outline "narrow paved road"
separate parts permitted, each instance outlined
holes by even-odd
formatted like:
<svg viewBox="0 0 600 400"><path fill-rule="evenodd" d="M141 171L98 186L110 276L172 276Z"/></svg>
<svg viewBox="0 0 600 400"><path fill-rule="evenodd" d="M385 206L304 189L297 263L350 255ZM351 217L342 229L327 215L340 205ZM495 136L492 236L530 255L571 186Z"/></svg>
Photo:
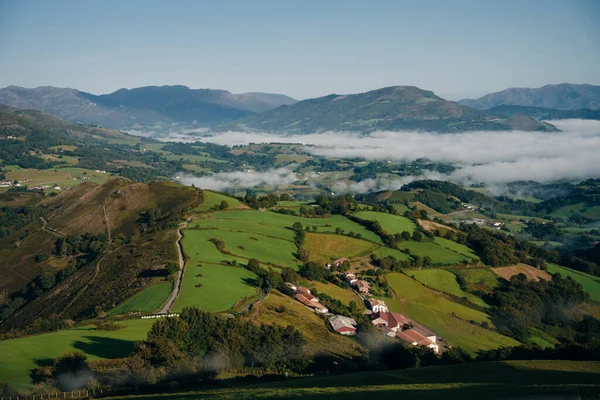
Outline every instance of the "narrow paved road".
<svg viewBox="0 0 600 400"><path fill-rule="evenodd" d="M188 225L192 218L193 217L189 217L181 227L177 231L178 238L176 242L177 252L178 250L179 266L180 270L179 270L176 283L175 284L172 292L167 302L164 306L159 312L159 314L168 314L173 305L177 299L179 295L181 289L185 264L185 260L182 246L181 242L182 236L182 230Z"/></svg>

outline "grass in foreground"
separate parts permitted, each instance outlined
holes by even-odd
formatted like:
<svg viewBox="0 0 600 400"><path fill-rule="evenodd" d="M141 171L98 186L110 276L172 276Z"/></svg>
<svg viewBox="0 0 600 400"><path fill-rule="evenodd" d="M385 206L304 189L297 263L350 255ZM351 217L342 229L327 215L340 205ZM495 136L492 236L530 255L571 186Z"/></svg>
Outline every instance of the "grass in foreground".
<svg viewBox="0 0 600 400"><path fill-rule="evenodd" d="M113 358L125 357L133 351L134 342L145 339L148 331L155 320L149 319L134 319L117 323L127 326L123 329L118 331L98 331L92 326L81 327L44 334L15 339L0 341L0 381L7 382L17 390L22 390L31 386L30 371L44 363L62 355L66 352L78 350L88 355L90 361Z"/></svg>
<svg viewBox="0 0 600 400"><path fill-rule="evenodd" d="M459 365L405 370L370 372L321 376L306 378L288 379L284 381L241 386L210 388L176 394L171 392L160 395L146 395L129 397L140 399L240 399L258 399L275 398L298 399L396 399L403 398L428 399L501 399L516 398L547 399L596 398L600 391L599 379L600 363L596 362L561 361L526 361L482 362Z"/></svg>

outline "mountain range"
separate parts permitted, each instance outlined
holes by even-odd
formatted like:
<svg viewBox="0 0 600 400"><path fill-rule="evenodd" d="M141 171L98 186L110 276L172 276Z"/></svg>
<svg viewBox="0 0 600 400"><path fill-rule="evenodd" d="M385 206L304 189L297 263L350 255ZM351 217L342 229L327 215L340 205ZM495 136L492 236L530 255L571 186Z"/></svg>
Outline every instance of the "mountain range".
<svg viewBox="0 0 600 400"><path fill-rule="evenodd" d="M0 103L23 109L40 110L70 121L124 130L136 129L162 131L172 129L208 128L219 131L232 130L290 133L322 132L332 130L367 132L378 130L423 130L445 132L455 132L479 130L534 130L551 131L556 130L553 126L537 120L559 118L597 118L596 114L600 108L600 86L560 84L535 89L525 88L513 88L474 99L466 99L458 102L448 101L429 91L412 86L393 86L355 94L336 94L299 101L281 94L258 93L234 94L225 90L191 89L185 86L150 86L131 89L121 89L109 94L97 95L73 89L44 86L32 89L10 86L0 90Z"/></svg>
<svg viewBox="0 0 600 400"><path fill-rule="evenodd" d="M548 85L538 88L511 88L498 92L489 94L477 99L465 99L458 102L461 104L473 108L481 110L485 110L502 105L537 107L562 110L591 109L600 109L600 86L595 86L587 84L572 84L565 83L554 85Z"/></svg>
<svg viewBox="0 0 600 400"><path fill-rule="evenodd" d="M253 93L233 94L224 90L200 89L191 89L185 86L150 86L131 89L121 89L110 94L96 95L69 88L59 88L47 86L30 89L14 86L0 89L0 103L17 108L43 111L69 121L100 125L116 129L131 129L147 127L183 125L189 127L206 127L220 124L286 104L291 104L297 101L285 95L264 93Z"/></svg>
<svg viewBox="0 0 600 400"><path fill-rule="evenodd" d="M342 95L334 94L318 98L301 101L288 106L283 106L245 117L233 123L219 128L223 130L251 130L302 133L322 132L331 130L369 132L377 130L422 130L444 132L455 132L479 130L537 130L550 131L557 130L551 125L536 121L526 115L513 118L503 118L450 101L444 100L432 92L412 86L393 86L358 94Z"/></svg>

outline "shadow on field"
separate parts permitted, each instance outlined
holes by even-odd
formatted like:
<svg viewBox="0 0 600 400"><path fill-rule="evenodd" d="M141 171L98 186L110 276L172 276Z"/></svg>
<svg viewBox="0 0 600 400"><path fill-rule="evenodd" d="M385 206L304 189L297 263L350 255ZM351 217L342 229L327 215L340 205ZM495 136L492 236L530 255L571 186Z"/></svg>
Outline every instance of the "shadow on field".
<svg viewBox="0 0 600 400"><path fill-rule="evenodd" d="M257 279L251 278L243 278L241 279L243 283L249 286L256 287L258 287L258 283Z"/></svg>
<svg viewBox="0 0 600 400"><path fill-rule="evenodd" d="M133 352L134 348L134 341L119 339L96 336L86 336L82 337L88 341L76 341L73 345L73 347L87 354L96 356L102 358L118 358L127 356Z"/></svg>

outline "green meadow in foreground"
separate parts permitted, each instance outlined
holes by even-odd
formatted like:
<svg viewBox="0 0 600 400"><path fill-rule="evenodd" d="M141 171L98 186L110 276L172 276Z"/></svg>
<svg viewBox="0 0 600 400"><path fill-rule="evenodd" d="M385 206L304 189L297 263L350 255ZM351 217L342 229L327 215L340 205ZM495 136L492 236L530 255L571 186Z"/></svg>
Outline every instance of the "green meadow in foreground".
<svg viewBox="0 0 600 400"><path fill-rule="evenodd" d="M550 361L523 361L481 362L459 365L391 371L369 372L288 379L284 381L227 387L209 388L194 391L175 393L171 390L163 394L134 396L128 397L134 399L218 399L271 399L275 398L298 399L385 399L396 400L402 398L427 399L504 399L515 398L548 399L596 398L600 392L600 362L564 361L548 360Z"/></svg>
<svg viewBox="0 0 600 400"><path fill-rule="evenodd" d="M154 319L134 319L117 323L127 327L117 331L97 331L94 326L81 327L21 338L0 341L0 381L8 383L17 390L22 390L31 386L30 371L37 368L39 364L58 357L69 351L81 351L87 354L89 361L113 358L125 357L133 351L135 341L146 339L148 330L155 321Z"/></svg>

